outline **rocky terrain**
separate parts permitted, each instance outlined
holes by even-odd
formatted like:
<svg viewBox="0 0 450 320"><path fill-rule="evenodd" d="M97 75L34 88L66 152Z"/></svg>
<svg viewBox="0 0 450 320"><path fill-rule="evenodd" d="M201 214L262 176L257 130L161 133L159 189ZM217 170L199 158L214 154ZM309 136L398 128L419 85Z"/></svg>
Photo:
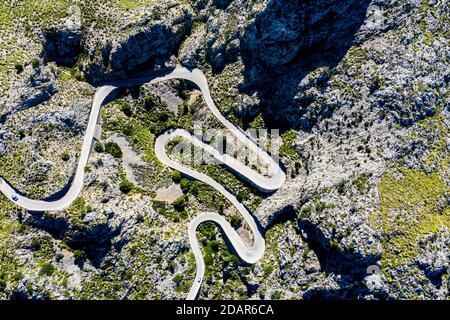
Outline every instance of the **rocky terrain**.
<svg viewBox="0 0 450 320"><path fill-rule="evenodd" d="M450 205L449 6L444 0L307 0L161 0L78 0L2 1L0 5L0 175L29 197L39 199L56 197L66 189L76 165L95 87L106 82L179 65L200 68L207 75L214 100L228 119L243 129L273 128L281 130L280 160L288 176L286 184L272 195L261 194L220 166L204 165L197 168L224 184L254 213L266 235L266 256L255 265L244 265L227 247L217 226L206 223L197 231L206 262L206 276L199 299L441 299L450 298ZM200 182L187 180L159 163L154 154L154 138L171 127L192 130L196 121L211 129L220 127L193 86L179 80L124 89L102 111L102 132L86 168L85 187L79 198L64 212L27 212L0 195L0 299L184 299L196 272L187 236L188 222L201 211L214 211L223 214L249 243L252 237L239 215L217 192ZM381 272L367 273L377 267Z"/></svg>

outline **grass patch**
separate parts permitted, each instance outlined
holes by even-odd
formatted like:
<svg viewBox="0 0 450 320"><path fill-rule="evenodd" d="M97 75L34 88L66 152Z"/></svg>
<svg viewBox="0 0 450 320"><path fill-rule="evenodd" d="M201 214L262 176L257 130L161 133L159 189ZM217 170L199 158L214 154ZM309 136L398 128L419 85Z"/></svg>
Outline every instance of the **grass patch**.
<svg viewBox="0 0 450 320"><path fill-rule="evenodd" d="M449 208L440 209L438 203L450 191L441 178L438 173L427 174L409 169L401 168L387 172L382 178L378 188L381 201L380 206L382 218L382 227L384 234L382 262L382 266L391 268L402 265L410 261L419 253L418 244L418 239L423 235L437 232L442 225L450 228L450 217L447 213Z"/></svg>

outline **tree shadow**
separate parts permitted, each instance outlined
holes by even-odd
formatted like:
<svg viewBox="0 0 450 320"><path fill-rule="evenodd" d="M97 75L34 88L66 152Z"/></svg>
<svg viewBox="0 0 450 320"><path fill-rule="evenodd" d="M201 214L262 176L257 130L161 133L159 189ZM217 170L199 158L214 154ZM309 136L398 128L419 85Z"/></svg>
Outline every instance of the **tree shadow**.
<svg viewBox="0 0 450 320"><path fill-rule="evenodd" d="M74 224L69 221L65 217L51 216L41 212L30 212L30 216L27 220L27 224L34 227L47 232L55 239L64 241L71 249L84 251L87 257L94 267L99 268L106 255L110 252L112 245L112 239L119 234L122 228L122 224L113 228L106 222L97 223L92 225L88 225L84 224L80 225Z"/></svg>
<svg viewBox="0 0 450 320"><path fill-rule="evenodd" d="M388 297L385 291L370 291L364 283L364 279L367 275L367 268L372 265L376 265L376 263L382 257L378 254L371 254L364 256L359 253L347 249L343 249L333 246L318 226L308 221L299 219L297 222L299 230L303 239L314 252L318 258L322 270L327 274L333 274L340 275L339 280L339 284L340 288L335 290L323 289L316 289L308 290L303 297L305 299L329 299L334 300L339 299L356 299L361 298L367 295L372 295L378 299L387 299Z"/></svg>
<svg viewBox="0 0 450 320"><path fill-rule="evenodd" d="M271 0L264 11L258 14L253 23L248 26L240 40L240 46L241 54L245 68L244 73L244 80L239 87L240 92L250 95L257 95L261 100L263 107L263 115L269 127L286 128L292 128L308 130L318 121L319 115L306 115L308 107L312 102L298 96L299 90L298 85L308 73L320 67L335 68L346 54L349 48L355 44L355 35L365 20L367 10L371 2L370 0L327 1L301 0ZM320 117L327 117L334 111L334 106L323 106ZM320 90L326 90L328 83L328 77L321 78Z"/></svg>
<svg viewBox="0 0 450 320"><path fill-rule="evenodd" d="M389 299L388 294L382 290L371 290L366 286L365 281L368 267L377 264L381 257L380 254L373 254L363 255L350 249L334 246L332 241L324 233L318 225L310 221L299 218L297 213L294 207L290 205L275 213L268 222L266 230L268 230L277 224L282 224L288 221L293 221L296 225L296 231L302 239L315 254L319 261L321 271L328 275L339 275L338 280L339 289L315 288L308 289L301 298L309 300L337 300L360 299L366 296L371 296L377 299ZM336 231L332 231L331 239L338 238Z"/></svg>
<svg viewBox="0 0 450 320"><path fill-rule="evenodd" d="M304 239L316 254L319 260L322 270L329 274L351 275L353 277L358 280L362 280L367 274L367 268L371 265L375 265L380 258L379 254L364 256L358 253L345 249L343 250L333 246L324 234L319 227L308 221L304 220L298 220L298 229L305 235Z"/></svg>

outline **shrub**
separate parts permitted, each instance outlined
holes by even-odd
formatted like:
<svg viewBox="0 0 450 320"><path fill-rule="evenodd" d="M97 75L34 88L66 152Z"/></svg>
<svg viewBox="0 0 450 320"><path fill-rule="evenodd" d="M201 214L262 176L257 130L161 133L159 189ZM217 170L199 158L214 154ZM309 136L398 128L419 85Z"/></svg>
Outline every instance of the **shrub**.
<svg viewBox="0 0 450 320"><path fill-rule="evenodd" d="M282 293L279 291L273 291L271 295L272 299L277 300L281 299L281 297Z"/></svg>
<svg viewBox="0 0 450 320"><path fill-rule="evenodd" d="M63 152L61 157L63 161L68 161L70 158L70 153L69 155L68 151L65 151Z"/></svg>
<svg viewBox="0 0 450 320"><path fill-rule="evenodd" d="M159 213L161 214L165 214L167 210L166 207L166 203L162 201L154 201L152 205L153 209Z"/></svg>
<svg viewBox="0 0 450 320"><path fill-rule="evenodd" d="M217 240L211 240L213 241L209 241L208 245L210 246L212 251L214 252L218 252L219 250L219 246L220 242Z"/></svg>
<svg viewBox="0 0 450 320"><path fill-rule="evenodd" d="M127 136L132 136L133 134L133 130L134 130L133 126L129 123L128 123L124 125L123 128L122 132Z"/></svg>
<svg viewBox="0 0 450 320"><path fill-rule="evenodd" d="M24 68L22 64L18 63L16 63L14 67L18 75L19 74L22 72L23 72Z"/></svg>
<svg viewBox="0 0 450 320"><path fill-rule="evenodd" d="M71 211L76 214L86 214L90 208L90 206L88 205L86 205L86 203L83 197L80 196L73 202L70 208Z"/></svg>
<svg viewBox="0 0 450 320"><path fill-rule="evenodd" d="M341 195L342 195L346 192L347 188L347 182L349 181L345 180L341 180L337 185L337 192Z"/></svg>
<svg viewBox="0 0 450 320"><path fill-rule="evenodd" d="M78 260L83 259L87 258L86 257L86 255L84 251L82 250L74 250L73 252L74 258Z"/></svg>
<svg viewBox="0 0 450 320"><path fill-rule="evenodd" d="M230 216L230 224L235 228L237 228L241 226L243 221L242 220L241 216L237 215L234 215Z"/></svg>
<svg viewBox="0 0 450 320"><path fill-rule="evenodd" d="M269 277L272 273L274 269L274 267L270 265L266 266L263 269L264 276L265 278Z"/></svg>
<svg viewBox="0 0 450 320"><path fill-rule="evenodd" d="M207 239L214 239L216 234L216 229L214 223L210 222L205 222L207 223L203 223L197 228L197 232L201 235L200 236Z"/></svg>
<svg viewBox="0 0 450 320"><path fill-rule="evenodd" d="M204 262L208 270L209 269L211 269L207 267L210 267L212 265L213 261L213 252L211 247L209 246L207 246L203 248L204 254Z"/></svg>
<svg viewBox="0 0 450 320"><path fill-rule="evenodd" d="M189 112L189 107L187 103L183 103L182 107L183 107L182 111L182 115L187 115Z"/></svg>
<svg viewBox="0 0 450 320"><path fill-rule="evenodd" d="M123 154L118 144L114 142L107 142L105 145L105 151L109 154L110 154L115 158L121 158Z"/></svg>
<svg viewBox="0 0 450 320"><path fill-rule="evenodd" d="M40 250L41 246L40 240L36 238L33 238L30 245L30 249L34 250L32 251L36 251Z"/></svg>
<svg viewBox="0 0 450 320"><path fill-rule="evenodd" d="M260 289L259 291L259 295L260 299L264 299L265 297L265 290L264 289Z"/></svg>
<svg viewBox="0 0 450 320"><path fill-rule="evenodd" d="M79 81L84 81L84 76L82 72L78 70L76 70L74 74L74 78Z"/></svg>
<svg viewBox="0 0 450 320"><path fill-rule="evenodd" d="M105 152L103 151L105 150L103 144L101 142L97 141L94 146L94 150L99 153Z"/></svg>
<svg viewBox="0 0 450 320"><path fill-rule="evenodd" d="M165 122L169 120L170 116L167 112L163 112L159 114L159 117L158 117L161 122Z"/></svg>
<svg viewBox="0 0 450 320"><path fill-rule="evenodd" d="M182 178L180 182L180 186L183 192L183 193L187 193L189 191L190 187L190 180L186 179L187 178Z"/></svg>
<svg viewBox="0 0 450 320"><path fill-rule="evenodd" d="M237 195L236 194L236 198L237 198L239 202L241 202L246 199L248 198L248 193L244 191L239 191Z"/></svg>
<svg viewBox="0 0 450 320"><path fill-rule="evenodd" d="M179 183L181 180L181 173L179 171L175 170L176 171L173 171L171 176L173 181L176 183Z"/></svg>
<svg viewBox="0 0 450 320"><path fill-rule="evenodd" d="M119 185L119 188L122 193L127 194L133 189L133 185L130 181L126 180L122 180Z"/></svg>
<svg viewBox="0 0 450 320"><path fill-rule="evenodd" d="M129 102L125 101L123 103L122 101L121 108L122 112L127 116L130 117L132 114L131 106L130 106Z"/></svg>
<svg viewBox="0 0 450 320"><path fill-rule="evenodd" d="M183 196L177 199L173 202L173 205L176 210L180 212L184 210L186 206L186 201L185 196Z"/></svg>
<svg viewBox="0 0 450 320"><path fill-rule="evenodd" d="M304 207L300 210L299 215L301 217L308 217L312 211L312 208L308 206L306 207Z"/></svg>
<svg viewBox="0 0 450 320"><path fill-rule="evenodd" d="M199 191L199 183L196 181L192 181L194 182L191 182L190 192L194 195L198 195Z"/></svg>
<svg viewBox="0 0 450 320"><path fill-rule="evenodd" d="M57 269L50 263L44 263L41 267L41 268L39 272L40 275L51 276L54 272Z"/></svg>
<svg viewBox="0 0 450 320"><path fill-rule="evenodd" d="M172 279L174 283L178 286L180 285L183 279L183 276L181 274L177 274L172 278L174 279Z"/></svg>
<svg viewBox="0 0 450 320"><path fill-rule="evenodd" d="M160 101L158 97L151 95L147 96L146 96L144 100L144 107L147 111L151 109L160 104Z"/></svg>
<svg viewBox="0 0 450 320"><path fill-rule="evenodd" d="M362 193L367 189L369 181L366 175L360 175L352 181L352 183L360 193Z"/></svg>
<svg viewBox="0 0 450 320"><path fill-rule="evenodd" d="M188 217L188 212L186 210L182 210L181 213L180 211L177 217L177 220L182 219L187 219Z"/></svg>

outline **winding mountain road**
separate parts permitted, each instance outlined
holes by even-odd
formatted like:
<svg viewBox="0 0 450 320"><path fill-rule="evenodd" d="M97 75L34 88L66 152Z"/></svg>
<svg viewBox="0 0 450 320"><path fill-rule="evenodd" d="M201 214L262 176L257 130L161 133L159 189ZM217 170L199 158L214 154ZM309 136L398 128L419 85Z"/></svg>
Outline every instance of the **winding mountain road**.
<svg viewBox="0 0 450 320"><path fill-rule="evenodd" d="M190 81L197 85L201 91L208 106L217 119L253 153L257 154L259 158L267 164L269 169L269 175L265 176L250 168L231 156L221 153L211 146L203 142L183 129L169 130L157 138L155 144L155 152L158 159L165 165L179 171L185 175L208 184L219 192L235 206L248 224L253 234L253 243L251 247L247 246L231 225L226 221L224 217L216 213L204 213L199 215L190 222L188 231L190 244L194 254L197 266L196 276L186 299L196 299L204 276L205 266L201 250L196 235L196 229L203 222L212 221L220 227L224 235L242 260L250 264L256 263L263 256L265 249L265 242L256 222L242 203L223 186L208 176L178 163L169 158L166 152L166 145L168 141L178 137L182 137L194 145L202 148L213 156L214 158L263 192L273 192L282 186L286 178L285 174L274 159L257 145L245 132L236 127L223 116L213 102L205 75L198 69L190 70L179 67L164 75L157 77L152 76L115 82L98 88L94 96L92 106L79 160L73 180L67 192L60 199L53 201L33 200L22 195L10 185L7 181L0 177L0 191L9 199L21 207L31 211L59 211L69 207L79 195L83 187L85 169L93 144L94 137L98 134L98 123L101 107L107 97L117 88L153 83L174 79L182 79Z"/></svg>

